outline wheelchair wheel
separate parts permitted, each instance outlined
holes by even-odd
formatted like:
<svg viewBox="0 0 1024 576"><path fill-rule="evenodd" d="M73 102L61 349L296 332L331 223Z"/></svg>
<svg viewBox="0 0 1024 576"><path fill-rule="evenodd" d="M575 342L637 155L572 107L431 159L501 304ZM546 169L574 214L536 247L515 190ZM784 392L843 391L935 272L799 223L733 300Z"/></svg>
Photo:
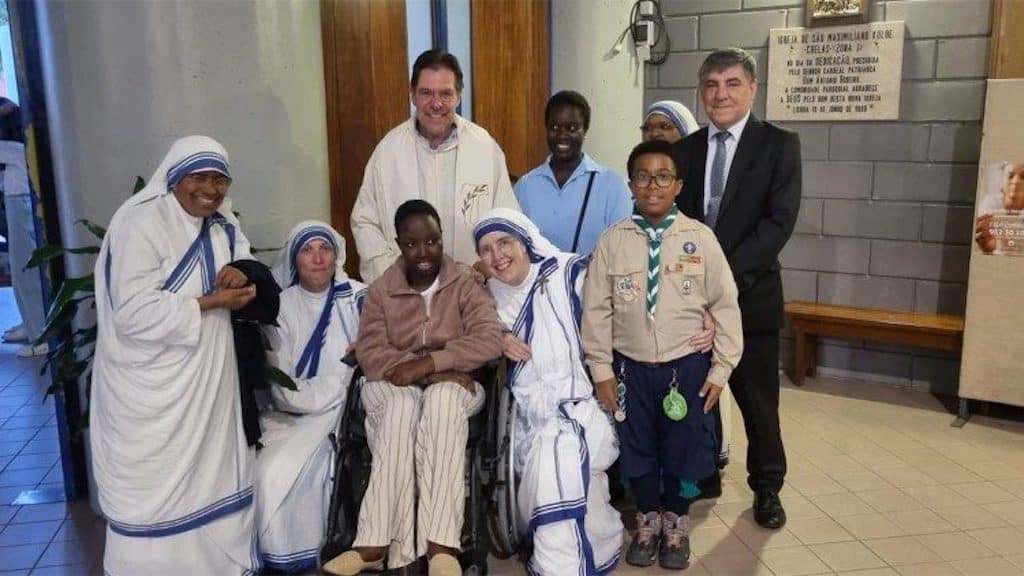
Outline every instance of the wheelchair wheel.
<svg viewBox="0 0 1024 576"><path fill-rule="evenodd" d="M356 536L359 507L368 485L370 472L370 451L365 439L364 420L361 404L361 390L365 380L358 368L350 384L346 408L331 439L335 449L335 458L332 474L332 486L324 541L319 552L319 566L350 548Z"/></svg>
<svg viewBox="0 0 1024 576"><path fill-rule="evenodd" d="M497 431L502 435L493 472L493 490L487 512L487 524L492 546L492 554L500 559L509 558L518 552L519 546L518 509L516 500L517 480L515 470L515 449L514 424L517 412L516 405L510 391L504 389L500 396Z"/></svg>

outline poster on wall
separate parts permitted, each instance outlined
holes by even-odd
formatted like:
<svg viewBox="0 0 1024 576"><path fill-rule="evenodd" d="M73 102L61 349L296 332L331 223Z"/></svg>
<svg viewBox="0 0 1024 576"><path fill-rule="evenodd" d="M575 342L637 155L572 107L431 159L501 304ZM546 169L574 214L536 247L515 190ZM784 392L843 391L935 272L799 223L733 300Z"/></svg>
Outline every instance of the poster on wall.
<svg viewBox="0 0 1024 576"><path fill-rule="evenodd" d="M987 81L985 112L976 199L976 211L973 247L970 258L964 338L958 394L963 398L990 401L1024 407L1024 380L1021 376L1020 359L1024 357L1024 340L1021 336L1021 288L1024 284L1024 258L1014 257L1023 255L1017 238L1022 228L1021 212L1024 202L1024 141L1019 137L1024 130L1024 115L1020 115L1020 103L1024 97L1024 79L1001 79Z"/></svg>
<svg viewBox="0 0 1024 576"><path fill-rule="evenodd" d="M979 186L981 193L976 204L976 211L974 225L974 251L980 254L991 255L1024 256L1024 157L1015 161L1004 161L992 163L982 168Z"/></svg>
<svg viewBox="0 0 1024 576"><path fill-rule="evenodd" d="M798 28L774 29L770 31L766 111L768 120L799 121L888 120L899 118L899 112L904 34L904 22L900 21L820 28Z"/></svg>

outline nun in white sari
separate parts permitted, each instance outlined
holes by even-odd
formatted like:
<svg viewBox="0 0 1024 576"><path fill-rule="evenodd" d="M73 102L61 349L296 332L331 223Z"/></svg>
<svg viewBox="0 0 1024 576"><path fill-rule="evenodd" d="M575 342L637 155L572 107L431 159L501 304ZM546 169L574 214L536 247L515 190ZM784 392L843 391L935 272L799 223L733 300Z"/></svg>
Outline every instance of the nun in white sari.
<svg viewBox="0 0 1024 576"><path fill-rule="evenodd" d="M259 572L253 520L252 450L248 448L242 427L238 377L230 313L255 297L255 288L231 262L252 258L249 245L225 198L231 183L226 152L220 144L205 136L191 136L176 141L144 189L125 202L112 217L95 268L98 333L92 384L90 441L100 506L108 521L103 571L111 576L179 576L185 574L239 575Z"/></svg>
<svg viewBox="0 0 1024 576"><path fill-rule="evenodd" d="M617 442L611 423L594 398L591 383L584 367L580 338L581 291L587 262L574 254L559 252L523 214L499 207L489 212L473 229L480 258L487 263L493 274L487 285L495 299L500 319L509 331L505 338L505 354L511 361L508 382L519 411L514 427L516 443L515 467L521 479L517 496L520 526L525 528L524 537L532 543L532 555L526 566L532 574L602 574L613 570L618 561L623 527L618 513L609 504L608 480L605 472L618 456Z"/></svg>
<svg viewBox="0 0 1024 576"><path fill-rule="evenodd" d="M267 331L272 346L268 361L293 378L297 391L272 384L271 393L274 409L261 415L263 449L258 453L256 479L256 518L261 558L266 566L286 573L316 570L318 551L323 541L331 487L330 480L334 454L329 438L342 413L354 369L341 361L358 334L359 305L366 286L348 278L344 270L345 240L326 223L310 219L294 227L272 270L282 290L278 326Z"/></svg>

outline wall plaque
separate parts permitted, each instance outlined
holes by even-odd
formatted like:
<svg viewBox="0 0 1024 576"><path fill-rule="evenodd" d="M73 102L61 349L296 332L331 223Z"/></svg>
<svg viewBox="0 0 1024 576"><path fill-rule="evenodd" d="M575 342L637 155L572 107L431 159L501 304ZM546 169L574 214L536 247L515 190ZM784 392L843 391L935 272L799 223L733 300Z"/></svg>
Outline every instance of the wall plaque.
<svg viewBox="0 0 1024 576"><path fill-rule="evenodd" d="M803 28L773 29L770 33L766 111L768 120L803 121L890 120L899 118L899 111L904 31L904 23L900 21L813 29Z"/></svg>

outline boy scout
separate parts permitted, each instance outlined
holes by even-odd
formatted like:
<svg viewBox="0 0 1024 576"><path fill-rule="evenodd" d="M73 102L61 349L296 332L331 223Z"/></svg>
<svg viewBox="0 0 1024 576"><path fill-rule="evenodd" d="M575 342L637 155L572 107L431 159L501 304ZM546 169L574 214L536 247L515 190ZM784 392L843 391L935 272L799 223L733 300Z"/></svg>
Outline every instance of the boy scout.
<svg viewBox="0 0 1024 576"><path fill-rule="evenodd" d="M684 569L689 561L688 500L697 494L695 481L711 475L716 469L716 442L711 411L742 354L742 332L736 285L724 255L711 229L677 211L675 200L683 185L669 144L652 140L634 147L627 164L635 207L633 215L607 230L597 244L586 278L582 332L585 352L600 403L614 415L620 440L620 475L628 480L639 510L637 534L627 552L626 562L636 566L650 566L657 555L663 568ZM699 353L688 341L701 330L705 309L714 316L717 328L711 353Z"/></svg>

